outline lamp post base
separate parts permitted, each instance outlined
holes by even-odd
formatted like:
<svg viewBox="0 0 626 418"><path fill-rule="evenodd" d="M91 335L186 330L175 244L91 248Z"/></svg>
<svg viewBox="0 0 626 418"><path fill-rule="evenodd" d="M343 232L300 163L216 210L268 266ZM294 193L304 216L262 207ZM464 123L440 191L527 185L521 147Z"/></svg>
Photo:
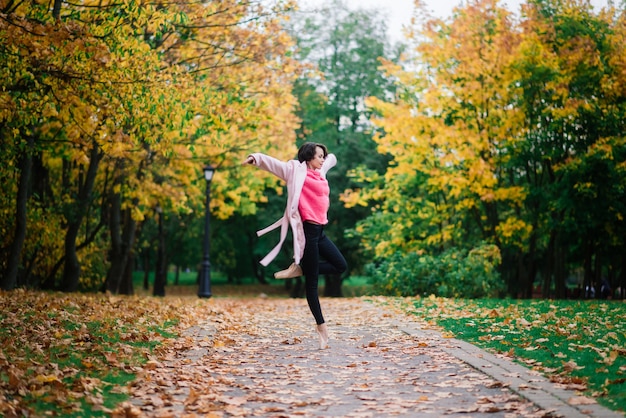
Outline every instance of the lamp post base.
<svg viewBox="0 0 626 418"><path fill-rule="evenodd" d="M210 298L212 295L211 291L210 266L209 262L205 260L202 264L202 269L201 273L199 286L198 297L205 298Z"/></svg>

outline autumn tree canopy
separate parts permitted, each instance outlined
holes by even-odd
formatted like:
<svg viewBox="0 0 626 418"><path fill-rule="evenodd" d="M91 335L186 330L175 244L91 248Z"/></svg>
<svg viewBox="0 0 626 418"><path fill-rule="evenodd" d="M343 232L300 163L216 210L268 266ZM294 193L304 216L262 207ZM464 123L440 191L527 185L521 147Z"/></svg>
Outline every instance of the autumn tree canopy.
<svg viewBox="0 0 626 418"><path fill-rule="evenodd" d="M209 162L220 170L214 181L212 210L217 217L254 211L255 203L263 199L262 189L276 180L263 176L243 178L240 171L232 170L249 148L267 150L280 156L293 153L296 123L291 85L300 65L289 57L292 42L281 27L286 14L294 5L288 1L265 2L232 0L197 3L96 2L66 3L56 1L51 11L47 3L3 1L0 5L0 55L3 63L0 96L0 133L2 152L2 192L0 226L2 230L2 288L10 289L18 285L58 287L68 290L98 286L105 275L108 290L118 291L131 254L137 227L159 207L169 214L197 210L202 204L204 181L200 170Z"/></svg>
<svg viewBox="0 0 626 418"><path fill-rule="evenodd" d="M410 72L389 64L387 69L400 79L398 101L371 100L369 104L383 114L376 122L385 132L377 137L378 151L394 158L383 176L363 168L354 173L364 186L344 193L346 205L373 205L371 216L356 227L364 245L376 262L371 266L381 288L396 293L436 292L447 296L465 296L480 287L479 295L507 294L529 296L539 279L545 295L567 296L566 278L579 274L578 288L600 285L602 279L626 285L625 196L626 177L625 108L624 11L613 7L597 12L587 2L572 0L536 0L524 4L518 17L494 0L474 0L456 8L450 20L425 18L412 31L413 52ZM481 262L471 285L462 285L457 272L467 267L469 272ZM434 267L449 266L439 276L430 278ZM406 272L389 273L391 259L395 270Z"/></svg>

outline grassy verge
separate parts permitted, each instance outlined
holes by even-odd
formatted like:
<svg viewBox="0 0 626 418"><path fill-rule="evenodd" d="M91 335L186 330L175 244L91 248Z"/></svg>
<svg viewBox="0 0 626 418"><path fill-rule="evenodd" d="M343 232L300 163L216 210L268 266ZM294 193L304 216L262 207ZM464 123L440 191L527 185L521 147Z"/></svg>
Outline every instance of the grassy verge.
<svg viewBox="0 0 626 418"><path fill-rule="evenodd" d="M455 300L431 297L415 299L404 299L400 302L406 310L457 338L474 344L495 353L500 353L543 373L553 381L580 390L613 410L626 411L626 303L605 301L505 300Z"/></svg>
<svg viewBox="0 0 626 418"><path fill-rule="evenodd" d="M174 337L177 324L183 326L187 318L198 317L186 314L189 303L183 305L180 300L132 297L117 297L98 294L63 294L17 290L12 292L0 292L0 304L3 308L0 314L0 416L65 416L69 417L106 416L116 404L127 398L127 384L134 379L137 367L147 362L167 340Z"/></svg>

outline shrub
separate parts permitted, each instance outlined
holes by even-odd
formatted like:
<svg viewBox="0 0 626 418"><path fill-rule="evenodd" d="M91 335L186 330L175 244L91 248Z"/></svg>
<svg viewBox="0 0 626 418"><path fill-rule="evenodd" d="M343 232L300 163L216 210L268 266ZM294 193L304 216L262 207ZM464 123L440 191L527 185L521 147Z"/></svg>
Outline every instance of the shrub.
<svg viewBox="0 0 626 418"><path fill-rule="evenodd" d="M469 298L491 297L497 296L503 287L497 267L500 263L500 253L498 247L494 245L484 244L469 251L455 248L446 251L438 255L426 255L415 253L405 253L397 252L388 259L366 265L366 271L372 282L374 290L378 294L397 296L427 296L433 294L437 296L454 298L458 297Z"/></svg>

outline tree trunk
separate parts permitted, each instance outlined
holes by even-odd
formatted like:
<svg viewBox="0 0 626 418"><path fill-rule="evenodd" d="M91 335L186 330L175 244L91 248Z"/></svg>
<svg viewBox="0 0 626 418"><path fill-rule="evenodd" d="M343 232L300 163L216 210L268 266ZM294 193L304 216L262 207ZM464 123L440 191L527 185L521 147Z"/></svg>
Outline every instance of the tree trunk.
<svg viewBox="0 0 626 418"><path fill-rule="evenodd" d="M98 144L93 140L90 155L89 166L83 184L79 184L79 191L77 199L75 203L75 210L67 215L68 228L66 233L64 246L65 252L65 261L61 286L62 291L71 292L78 290L80 274L80 266L77 255L76 240L83 220L86 214L90 202L97 172L102 155L99 150Z"/></svg>
<svg viewBox="0 0 626 418"><path fill-rule="evenodd" d="M527 260L526 255L522 253L514 257L518 267L513 277L516 282L514 287L515 291L513 294L516 298L523 299L527 299L532 297L532 286L527 264L526 265Z"/></svg>
<svg viewBox="0 0 626 418"><path fill-rule="evenodd" d="M32 171L32 157L31 153L34 142L34 138L28 135L27 142L27 146L24 150L19 162L20 177L16 199L16 209L14 237L10 245L9 256L6 271L2 278L0 278L0 287L4 290L11 290L16 287L19 268L23 247L26 235L27 219L27 211L28 191L31 179Z"/></svg>
<svg viewBox="0 0 626 418"><path fill-rule="evenodd" d="M567 296L566 282L567 276L566 260L566 256L567 248L564 248L560 234L558 233L555 248L555 267L554 272L555 294L555 298L560 299L565 299Z"/></svg>
<svg viewBox="0 0 626 418"><path fill-rule="evenodd" d="M119 294L128 295L134 295L133 278L133 273L135 264L134 261L134 255L132 250L129 255L126 263L125 268L119 287Z"/></svg>
<svg viewBox="0 0 626 418"><path fill-rule="evenodd" d="M592 262L592 255L591 246L589 242L585 240L584 249L584 269L583 290L583 294L584 298L595 298L595 290L593 281Z"/></svg>
<svg viewBox="0 0 626 418"><path fill-rule="evenodd" d="M534 227L530 240L529 251L526 257L527 261L524 266L526 287L525 287L528 298L532 298L534 289L533 289L535 280L537 273L537 253L536 249L537 237L536 230Z"/></svg>
<svg viewBox="0 0 626 418"><path fill-rule="evenodd" d="M553 277L555 277L558 263L557 259L558 249L558 239L556 231L552 230L550 233L550 237L548 245L546 267L544 271L542 287L542 296L545 300L550 297L550 289Z"/></svg>
<svg viewBox="0 0 626 418"><path fill-rule="evenodd" d="M165 239L163 230L162 213L159 207L158 214L158 245L156 265L155 278L153 292L153 296L165 296L166 274L165 263L166 265L165 256Z"/></svg>
<svg viewBox="0 0 626 418"><path fill-rule="evenodd" d="M593 273L595 289L595 293L597 298L602 298L601 292L602 276L602 258L600 252L599 245L596 245L595 240L592 240L593 244L594 258L594 264Z"/></svg>
<svg viewBox="0 0 626 418"><path fill-rule="evenodd" d="M507 288L507 294L514 298L520 297L519 290L520 283L522 279L521 275L523 271L522 256L518 255L512 255L510 251L502 251L502 261L498 268L502 278ZM514 265L518 266L515 268L507 268Z"/></svg>
<svg viewBox="0 0 626 418"><path fill-rule="evenodd" d="M622 266L621 270L619 274L619 279L618 281L619 285L618 287L619 291L617 291L613 297L615 298L624 299L625 296L626 298L626 256L623 252L622 255Z"/></svg>
<svg viewBox="0 0 626 418"><path fill-rule="evenodd" d="M124 254L121 233L121 197L120 193L112 192L110 196L108 208L109 212L109 227L111 243L111 247L109 254L110 264L106 279L106 289L110 292L114 294L118 293L119 285L125 268L126 260L122 259ZM114 184L119 185L119 178Z"/></svg>
<svg viewBox="0 0 626 418"><path fill-rule="evenodd" d="M77 255L75 242L78 232L78 227L74 224L69 227L66 233L64 248L66 254L65 258L62 281L61 290L67 292L74 292L78 290L80 275L80 266Z"/></svg>
<svg viewBox="0 0 626 418"><path fill-rule="evenodd" d="M149 290L149 286L150 264L150 250L151 249L147 248L143 250L143 261L144 275L143 286L144 290Z"/></svg>
<svg viewBox="0 0 626 418"><path fill-rule="evenodd" d="M122 234L122 251L125 272L122 277L123 282L130 265L131 271L130 269L131 278L129 282L124 284L125 285L120 284L120 292L124 294L134 294L132 278L132 272L134 269L134 261L133 250L135 243L137 227L137 222L132 216L132 212L129 208L124 211L125 216ZM125 290L121 291L121 287L125 287ZM127 289L129 285L131 289Z"/></svg>
<svg viewBox="0 0 626 418"><path fill-rule="evenodd" d="M60 13L62 4L62 0L54 0L53 6L53 10L52 14L54 19L58 21L59 19L60 21Z"/></svg>
<svg viewBox="0 0 626 418"><path fill-rule="evenodd" d="M246 236L248 237L247 244L247 249L248 259L251 264L251 268L256 278L260 284L269 284L265 276L265 268L259 264L259 257L255 256L254 251L257 242L256 238L256 234L250 233Z"/></svg>
<svg viewBox="0 0 626 418"><path fill-rule="evenodd" d="M136 222L132 217L130 209L125 209L122 213L121 204L121 197L119 193L112 194L110 208L111 212L110 217L111 252L111 264L107 276L107 289L112 293L116 294L121 292L120 286L129 263L132 263L131 255L134 244L136 232ZM132 294L133 291L131 287L130 292L124 294ZM124 218L122 224L122 214L123 212ZM132 280L129 285L132 287ZM126 289L125 292L130 290Z"/></svg>

